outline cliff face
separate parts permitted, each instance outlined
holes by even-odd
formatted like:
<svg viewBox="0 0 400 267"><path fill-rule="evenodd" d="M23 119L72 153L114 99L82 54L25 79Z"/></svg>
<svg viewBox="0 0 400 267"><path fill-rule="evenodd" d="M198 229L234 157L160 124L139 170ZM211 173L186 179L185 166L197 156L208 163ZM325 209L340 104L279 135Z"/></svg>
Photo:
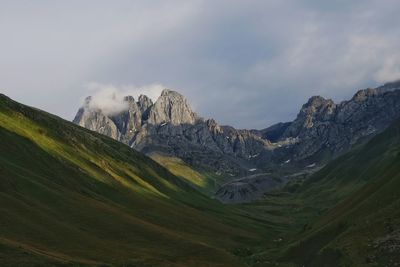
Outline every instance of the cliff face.
<svg viewBox="0 0 400 267"><path fill-rule="evenodd" d="M198 117L192 110L187 101L182 95L176 92L171 90L165 89L154 105L150 108L149 115L147 123L151 124L156 125L164 123L171 123L172 125L193 124L197 121Z"/></svg>
<svg viewBox="0 0 400 267"><path fill-rule="evenodd" d="M80 108L74 120L74 122L85 128L89 129L108 136L114 139L119 140L120 136L120 132L113 120L109 117L105 115L102 111L98 109L94 109L90 108L91 97L87 97L84 104L82 108Z"/></svg>
<svg viewBox="0 0 400 267"><path fill-rule="evenodd" d="M99 109L92 109L90 105L91 97L87 98L85 104L78 112L74 120L75 123L94 131L107 135L145 153L160 152L176 156L193 165L204 168L227 173L244 174L252 165L247 161L253 155L258 154L270 147L270 142L247 130L237 130L231 127L218 125L213 119L205 120L194 113L185 97L174 91L165 89L154 104L150 99L143 95L136 101L130 95L124 98L127 109L111 116L105 114Z"/></svg>
<svg viewBox="0 0 400 267"><path fill-rule="evenodd" d="M265 171L283 166L303 168L309 165L322 163L348 150L354 145L365 141L388 127L400 114L400 82L385 85L380 88L360 90L350 100L337 104L331 100L318 96L311 97L307 103L303 105L296 119L292 122L277 124L263 130L238 130L229 126L221 126L212 119L205 120L197 115L191 108L184 96L172 90L164 90L155 103L142 94L136 102L132 96L125 97L126 110L110 116L98 109L90 108L90 96L75 117L74 122L82 126L106 135L125 143L135 149L145 153L160 152L179 157L191 165L235 176L247 175Z"/></svg>
<svg viewBox="0 0 400 267"><path fill-rule="evenodd" d="M283 133L279 140L284 140L287 138L296 138L299 139L293 149L293 157L298 160L309 157L324 150L333 155L335 155L345 152L355 144L373 136L387 128L394 120L400 116L400 89L400 83L395 83L372 89L359 90L350 100L335 104L332 100L328 100L321 97L312 97L301 109L297 117Z"/></svg>

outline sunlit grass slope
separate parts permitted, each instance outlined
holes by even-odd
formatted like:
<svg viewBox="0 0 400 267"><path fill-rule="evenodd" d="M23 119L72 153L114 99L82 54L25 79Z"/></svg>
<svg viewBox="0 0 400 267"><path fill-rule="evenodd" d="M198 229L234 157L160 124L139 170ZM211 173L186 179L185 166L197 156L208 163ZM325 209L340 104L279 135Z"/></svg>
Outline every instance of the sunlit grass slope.
<svg viewBox="0 0 400 267"><path fill-rule="evenodd" d="M395 266L400 260L400 121L369 142L336 159L304 181L292 182L283 190L270 193L265 199L250 204L224 205L199 193L211 194L214 187L212 177L196 171L179 160L159 155L153 158L166 167L118 142L70 123L50 114L17 103L0 94L0 266L249 266Z"/></svg>
<svg viewBox="0 0 400 267"><path fill-rule="evenodd" d="M186 181L196 189L201 192L209 196L213 196L218 189L219 184L225 180L223 178L218 176L214 173L209 172L203 170L201 171L196 170L191 166L190 166L182 160L176 157L171 156L158 153L153 153L149 156L161 165L168 169L172 173L176 176Z"/></svg>
<svg viewBox="0 0 400 267"><path fill-rule="evenodd" d="M253 219L234 207L227 207L200 194L184 180L175 176L154 161L111 139L84 129L50 114L17 103L0 94L0 266L86 265L147 266L242 266L242 261L232 254L244 247L256 246L263 243L262 238L268 237L264 229L265 222Z"/></svg>

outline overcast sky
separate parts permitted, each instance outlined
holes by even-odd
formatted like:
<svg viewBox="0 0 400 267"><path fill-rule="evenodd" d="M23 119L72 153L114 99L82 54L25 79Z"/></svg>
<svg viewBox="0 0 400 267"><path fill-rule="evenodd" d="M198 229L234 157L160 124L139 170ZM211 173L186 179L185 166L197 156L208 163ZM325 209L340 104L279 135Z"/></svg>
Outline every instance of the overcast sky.
<svg viewBox="0 0 400 267"><path fill-rule="evenodd" d="M221 123L241 128L263 128L276 122L294 119L300 107L311 95L319 95L339 101L351 97L358 89L371 87L400 78L400 0L341 0L333 1L305 0L283 0L237 1L231 0L183 1L102 1L98 0L60 1L0 1L0 92L26 104L32 105L71 120L74 116L84 97L106 88L135 94L142 91L155 97L163 87L173 88L185 95L198 113L205 118L212 117Z"/></svg>

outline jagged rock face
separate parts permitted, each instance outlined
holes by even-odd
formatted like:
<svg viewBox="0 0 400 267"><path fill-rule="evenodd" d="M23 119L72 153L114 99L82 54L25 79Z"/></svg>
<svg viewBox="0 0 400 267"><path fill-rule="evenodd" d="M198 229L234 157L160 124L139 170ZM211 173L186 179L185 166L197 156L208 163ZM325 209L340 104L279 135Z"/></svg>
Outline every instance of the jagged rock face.
<svg viewBox="0 0 400 267"><path fill-rule="evenodd" d="M179 157L191 165L205 168L232 174L241 174L246 172L251 166L248 161L250 155L254 155L263 151L270 143L257 136L251 134L247 131L242 131L231 128L221 127L213 120L206 121L198 119L196 123L190 124L173 125L172 123L164 123L156 125L150 124L146 124L140 132L133 143L133 147L145 153L150 153L155 151L165 153Z"/></svg>
<svg viewBox="0 0 400 267"><path fill-rule="evenodd" d="M321 163L347 151L355 144L365 141L383 130L400 115L400 82L390 84L374 89L368 89L357 92L351 100L336 104L331 100L317 96L311 97L307 103L303 105L297 117L293 122L277 124L263 130L238 130L229 126L221 126L212 119L205 120L197 116L192 110L186 99L180 93L165 89L155 103L145 96L140 96L137 102L131 97L125 97L124 101L128 104L126 110L112 116L106 115L100 110L94 110L89 107L90 97L79 111L74 122L82 126L119 140L144 153L161 152L176 156L196 167L202 167L235 176L254 174L248 170L255 169L260 172L284 166L301 168L314 163Z"/></svg>
<svg viewBox="0 0 400 267"><path fill-rule="evenodd" d="M315 96L311 97L307 103L303 105L295 121L291 123L291 125L285 130L284 135L286 137L294 136L298 136L304 129L312 129L315 123L331 122L332 116L336 107L335 103L331 100L327 100L319 96Z"/></svg>
<svg viewBox="0 0 400 267"><path fill-rule="evenodd" d="M148 118L149 109L153 106L153 103L151 99L144 95L140 95L137 103L139 108L142 115L142 120L147 120Z"/></svg>
<svg viewBox="0 0 400 267"><path fill-rule="evenodd" d="M85 101L84 106L80 108L74 120L74 122L78 124L83 127L111 137L112 138L119 140L120 134L118 129L114 122L107 116L105 115L99 110L89 108L89 104L91 100L91 97L87 97Z"/></svg>
<svg viewBox="0 0 400 267"><path fill-rule="evenodd" d="M264 139L270 140L271 142L275 142L279 140L279 138L281 138L283 134L286 130L291 124L291 122L286 122L284 123L278 123L271 126L267 128L260 130L261 131L256 130L252 130L253 133L257 134Z"/></svg>
<svg viewBox="0 0 400 267"><path fill-rule="evenodd" d="M318 153L328 152L334 156L345 152L355 144L370 138L383 130L391 124L394 120L400 116L400 90L395 90L400 87L400 83L387 85L374 89L367 89L358 91L351 100L336 104L332 100L328 100L321 97L312 97L302 108L296 119L291 124L284 132L280 139L283 140L287 138L298 138L298 142L293 148L293 157L298 160L304 159L312 156Z"/></svg>
<svg viewBox="0 0 400 267"><path fill-rule="evenodd" d="M106 114L99 108L94 108L90 106L91 97L86 98L84 105L78 112L73 121L73 122L91 130L104 134L122 142L129 144L129 142L137 132L141 129L143 121L142 120L142 114L140 104L141 103L135 102L134 97L128 96L123 99L124 105L126 104L127 109L115 114Z"/></svg>
<svg viewBox="0 0 400 267"><path fill-rule="evenodd" d="M151 124L156 125L168 122L172 123L173 125L190 124L194 124L197 119L197 115L193 112L186 99L180 94L176 92L171 90L166 89L162 91L161 95L158 99L154 105L150 110L149 114L148 123Z"/></svg>
<svg viewBox="0 0 400 267"><path fill-rule="evenodd" d="M127 144L136 149L145 153L161 152L179 157L190 164L213 170L237 175L245 173L253 166L248 161L251 156L262 153L270 145L269 141L263 139L247 130L239 130L226 126L222 127L213 120L205 120L197 116L192 110L186 99L180 94L171 90L164 90L161 95L154 104L145 96L141 95L137 102L130 96L124 98L128 108L120 113L108 116L98 109L94 110L90 108L90 97L75 117L74 122L89 129L102 133Z"/></svg>
<svg viewBox="0 0 400 267"><path fill-rule="evenodd" d="M129 141L142 126L142 113L139 106L135 101L133 97L129 96L124 98L124 102L127 102L127 110L115 115L110 116L111 119L117 127L119 134L119 140L125 143Z"/></svg>
<svg viewBox="0 0 400 267"><path fill-rule="evenodd" d="M148 124L136 139L133 147L147 154L155 151L177 156L193 166L220 171L232 173L241 173L243 168L242 164L239 159L235 157L234 151L232 147L228 148L229 144L226 138L214 136L208 129L206 123L201 122L192 125L186 124L176 126L170 123L163 125L156 125Z"/></svg>

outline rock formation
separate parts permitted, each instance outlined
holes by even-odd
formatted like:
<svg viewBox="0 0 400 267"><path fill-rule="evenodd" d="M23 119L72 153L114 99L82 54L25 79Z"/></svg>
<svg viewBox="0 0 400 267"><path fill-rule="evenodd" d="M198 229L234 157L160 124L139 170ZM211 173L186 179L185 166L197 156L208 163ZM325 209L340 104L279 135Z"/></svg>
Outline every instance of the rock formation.
<svg viewBox="0 0 400 267"><path fill-rule="evenodd" d="M148 97L141 95L137 101L131 96L124 97L127 109L111 116L104 113L99 109L91 109L89 96L73 121L82 126L106 135L125 143L133 148L146 153L159 152L177 156L193 166L237 177L258 173L279 169L283 166L301 169L311 165L319 165L348 150L354 145L365 141L382 131L400 115L400 85L400 81L372 89L359 90L352 99L336 104L331 100L318 96L311 97L303 106L294 122L280 123L263 130L238 130L229 126L220 126L216 121L199 117L191 108L185 97L174 91L165 89L154 104Z"/></svg>
<svg viewBox="0 0 400 267"><path fill-rule="evenodd" d="M238 175L245 173L252 165L248 162L249 158L266 150L271 146L269 141L247 130L237 130L231 127L218 125L213 119L205 120L194 113L185 97L174 91L165 89L155 103L145 96L141 95L137 102L130 96L124 97L124 102L128 102L127 109L120 113L108 116L98 109L92 109L90 105L91 97L87 98L85 104L78 112L74 120L75 123L87 128L109 136L145 153L160 152L180 157L189 164L214 171Z"/></svg>
<svg viewBox="0 0 400 267"><path fill-rule="evenodd" d="M296 138L299 139L293 149L293 159L298 160L305 159L317 154L328 153L333 156L338 155L347 151L354 145L368 139L387 128L394 120L400 116L400 90L395 90L400 88L400 83L393 83L374 89L367 89L358 91L350 100L336 104L331 100L323 98L319 96L310 98L309 100L302 108L296 119L292 122L278 139L283 140L290 138Z"/></svg>

